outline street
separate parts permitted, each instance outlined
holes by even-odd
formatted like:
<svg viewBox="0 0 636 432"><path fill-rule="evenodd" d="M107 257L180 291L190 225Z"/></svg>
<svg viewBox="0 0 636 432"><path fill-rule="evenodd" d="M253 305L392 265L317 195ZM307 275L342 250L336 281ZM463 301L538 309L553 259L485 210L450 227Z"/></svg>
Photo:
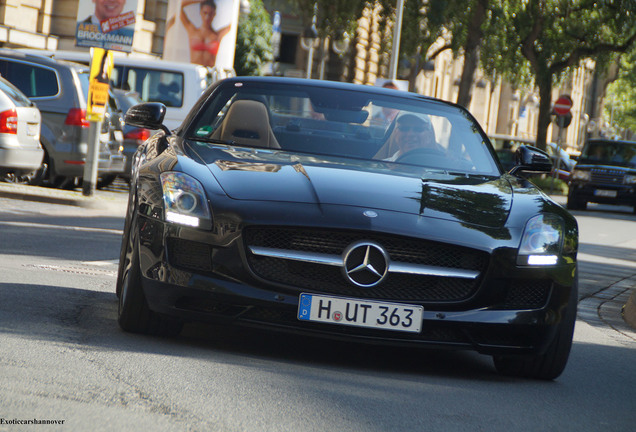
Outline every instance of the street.
<svg viewBox="0 0 636 432"><path fill-rule="evenodd" d="M627 208L591 205L588 211L574 212L580 228L580 273L579 314L571 356L563 376L552 382L508 378L496 374L490 358L475 353L381 348L194 324L186 326L182 335L176 338L149 337L125 333L117 325L117 302L114 291L126 196L123 191L107 192L108 206L94 209L0 197L0 431L33 430L33 426L16 423L28 419L64 421L44 426L40 430L66 430L249 431L416 431L520 431L565 430L588 431L632 431L636 420L636 371L636 331L621 322L614 300L636 286L636 216Z"/></svg>

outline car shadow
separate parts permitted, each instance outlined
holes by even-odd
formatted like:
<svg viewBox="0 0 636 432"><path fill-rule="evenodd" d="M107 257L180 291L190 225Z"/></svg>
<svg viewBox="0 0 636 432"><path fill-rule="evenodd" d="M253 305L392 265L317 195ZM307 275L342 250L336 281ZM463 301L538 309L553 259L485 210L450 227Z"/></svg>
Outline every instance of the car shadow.
<svg viewBox="0 0 636 432"><path fill-rule="evenodd" d="M374 374L380 371L401 375L426 375L489 380L497 377L489 357L468 351L460 351L378 346L313 338L240 327L231 327L198 323L186 324L181 335L174 337L156 337L127 333L121 330L117 323L117 299L114 293L46 285L14 284L0 283L0 333L18 335L26 340L38 340L72 344L91 349L139 352L213 360L217 362L249 366L267 361L278 365L341 369L353 372Z"/></svg>

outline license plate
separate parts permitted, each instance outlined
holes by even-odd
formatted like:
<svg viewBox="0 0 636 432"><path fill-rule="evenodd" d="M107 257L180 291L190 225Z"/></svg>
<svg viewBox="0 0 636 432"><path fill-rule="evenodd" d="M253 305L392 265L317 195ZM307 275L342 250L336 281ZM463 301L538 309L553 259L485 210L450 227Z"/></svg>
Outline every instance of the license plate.
<svg viewBox="0 0 636 432"><path fill-rule="evenodd" d="M299 300L298 320L321 322L343 325L373 328L398 331L418 333L421 329L423 310L423 306L396 303L373 301L358 299L317 295L302 293Z"/></svg>
<svg viewBox="0 0 636 432"><path fill-rule="evenodd" d="M596 196L603 197L616 197L617 195L617 191L613 190L603 190L597 189L594 191L594 195Z"/></svg>

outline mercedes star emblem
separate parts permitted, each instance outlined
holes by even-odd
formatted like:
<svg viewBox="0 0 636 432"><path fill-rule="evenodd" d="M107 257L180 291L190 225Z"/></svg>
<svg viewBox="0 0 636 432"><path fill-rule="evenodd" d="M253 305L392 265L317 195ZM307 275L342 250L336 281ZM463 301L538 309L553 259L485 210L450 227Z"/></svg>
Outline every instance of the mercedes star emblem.
<svg viewBox="0 0 636 432"><path fill-rule="evenodd" d="M375 242L369 241L359 241L349 245L343 252L343 272L346 279L353 284L359 287L367 288L377 286L386 276L388 271L390 259L388 254L384 248Z"/></svg>

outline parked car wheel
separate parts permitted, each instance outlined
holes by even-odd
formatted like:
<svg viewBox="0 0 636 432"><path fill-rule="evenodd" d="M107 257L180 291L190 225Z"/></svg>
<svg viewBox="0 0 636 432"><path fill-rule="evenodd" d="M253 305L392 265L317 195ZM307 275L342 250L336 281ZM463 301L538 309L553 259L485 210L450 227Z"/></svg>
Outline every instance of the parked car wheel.
<svg viewBox="0 0 636 432"><path fill-rule="evenodd" d="M563 371L566 365L572 345L572 340L576 317L578 297L578 275L571 291L568 304L553 340L544 354L528 358L520 356L493 356L494 364L497 371L505 375L529 378L552 380L558 377Z"/></svg>
<svg viewBox="0 0 636 432"><path fill-rule="evenodd" d="M54 187L60 189L68 190L72 190L79 186L78 179L74 177L60 176L56 176L52 182L51 182Z"/></svg>
<svg viewBox="0 0 636 432"><path fill-rule="evenodd" d="M100 178L97 183L97 189L101 189L105 188L109 186L113 183L117 176L115 175L107 175Z"/></svg>
<svg viewBox="0 0 636 432"><path fill-rule="evenodd" d="M50 163L48 154L45 152L41 166L37 169L33 175L29 177L28 182L30 185L37 186L44 186L48 182L49 178L50 169L49 168Z"/></svg>

